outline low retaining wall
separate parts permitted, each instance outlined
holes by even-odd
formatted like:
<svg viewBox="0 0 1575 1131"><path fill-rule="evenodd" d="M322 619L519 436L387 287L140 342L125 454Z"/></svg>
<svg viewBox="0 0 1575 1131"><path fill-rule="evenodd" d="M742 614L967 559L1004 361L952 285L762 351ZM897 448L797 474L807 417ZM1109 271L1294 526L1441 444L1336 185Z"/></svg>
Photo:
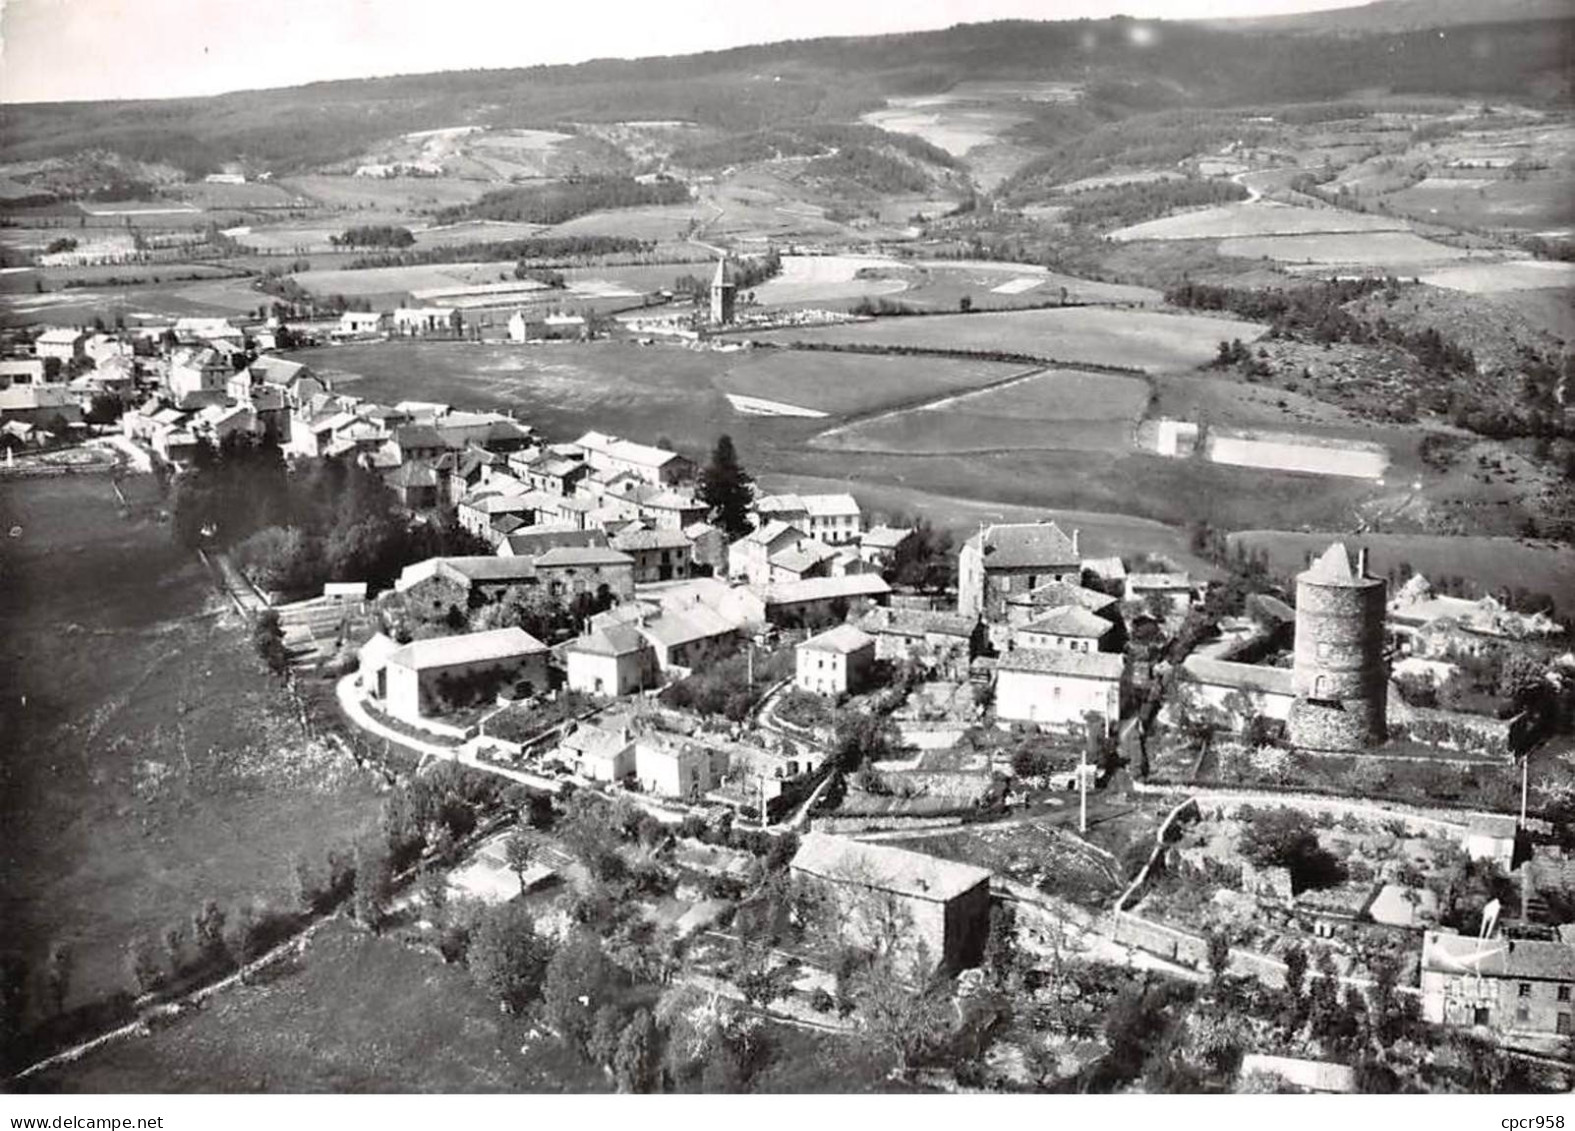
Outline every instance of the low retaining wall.
<svg viewBox="0 0 1575 1131"><path fill-rule="evenodd" d="M876 831L915 831L929 829L960 827L965 823L961 816L912 817L885 815L874 815L859 817L815 817L810 821L811 831L838 834L853 834Z"/></svg>

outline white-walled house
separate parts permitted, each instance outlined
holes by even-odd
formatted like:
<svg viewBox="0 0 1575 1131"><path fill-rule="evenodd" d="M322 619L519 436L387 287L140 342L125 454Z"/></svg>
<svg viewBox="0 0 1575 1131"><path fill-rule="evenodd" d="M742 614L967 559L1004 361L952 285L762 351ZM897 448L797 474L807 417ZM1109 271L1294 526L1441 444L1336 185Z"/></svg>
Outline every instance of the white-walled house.
<svg viewBox="0 0 1575 1131"><path fill-rule="evenodd" d="M612 625L570 642L563 650L567 671L567 685L572 690L596 696L615 697L638 693L659 684L654 649L640 632L628 625Z"/></svg>
<svg viewBox="0 0 1575 1131"><path fill-rule="evenodd" d="M391 715L414 723L443 704L446 681L485 678L499 679L524 695L543 692L548 685L547 647L522 629L510 628L414 641L387 656L377 690Z"/></svg>
<svg viewBox="0 0 1575 1131"><path fill-rule="evenodd" d="M833 696L857 692L865 685L876 656L876 641L873 636L850 624L843 624L812 637L795 648L796 668L795 685L803 690L818 694Z"/></svg>
<svg viewBox="0 0 1575 1131"><path fill-rule="evenodd" d="M1101 718L1107 731L1119 721L1125 658L1113 653L1088 653L1024 648L1013 651L1000 660L997 671L995 709L999 721L1032 723L1045 728L1060 729L1082 724L1089 713Z"/></svg>

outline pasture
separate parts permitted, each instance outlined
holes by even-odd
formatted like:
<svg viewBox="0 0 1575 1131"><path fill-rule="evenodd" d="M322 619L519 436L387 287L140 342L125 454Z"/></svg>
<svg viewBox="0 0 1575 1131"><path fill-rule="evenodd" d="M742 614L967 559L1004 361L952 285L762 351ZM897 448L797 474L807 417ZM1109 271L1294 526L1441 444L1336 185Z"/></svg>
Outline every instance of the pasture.
<svg viewBox="0 0 1575 1131"><path fill-rule="evenodd" d="M1465 265L1445 268L1421 276L1421 281L1431 285L1473 294L1494 294L1535 290L1575 288L1575 264L1548 260L1521 260L1508 262Z"/></svg>
<svg viewBox="0 0 1575 1131"><path fill-rule="evenodd" d="M909 403L1003 381L1022 371L1021 367L992 362L930 358L904 358L808 351L756 349L722 372L715 381L724 392L799 406L838 416L874 411L892 405Z"/></svg>
<svg viewBox="0 0 1575 1131"><path fill-rule="evenodd" d="M1276 235L1222 239L1218 248L1220 255L1241 258L1261 258L1289 264L1337 265L1342 264L1391 268L1397 270L1410 266L1473 258L1473 252L1433 242L1409 232L1397 231L1373 231L1353 233L1327 233L1300 235Z"/></svg>
<svg viewBox="0 0 1575 1131"><path fill-rule="evenodd" d="M531 1022L504 1014L478 990L462 966L450 966L391 937L376 938L343 921L330 924L313 939L304 956L256 984L217 995L201 1010L143 1040L124 1041L41 1077L42 1087L61 1092L144 1092L152 1088L177 1092L594 1092L611 1088L606 1076L553 1038L530 1039Z"/></svg>
<svg viewBox="0 0 1575 1131"><path fill-rule="evenodd" d="M409 212L433 211L442 207L473 202L493 186L483 180L465 180L449 177L401 177L379 178L329 174L307 174L280 179L279 184L328 208L342 210L370 208Z"/></svg>
<svg viewBox="0 0 1575 1131"><path fill-rule="evenodd" d="M416 291L463 287L502 282L515 282L512 263L496 261L378 268L310 271L288 276L312 294L319 296L338 294L348 297L395 296Z"/></svg>
<svg viewBox="0 0 1575 1131"><path fill-rule="evenodd" d="M832 300L896 294L904 290L908 284L903 278L903 265L897 260L882 256L833 255L829 256L789 256L782 256L782 269L780 274L753 288L756 300L766 306L822 302Z"/></svg>
<svg viewBox="0 0 1575 1131"><path fill-rule="evenodd" d="M1043 449L1069 451L1125 451L1130 445L1132 428L1144 412L1148 396L1147 383L1137 378L1063 370L1036 373L984 390L953 395L830 430L811 441L816 448L933 455Z"/></svg>
<svg viewBox="0 0 1575 1131"><path fill-rule="evenodd" d="M689 230L693 221L703 220L707 214L705 210L693 204L615 209L589 213L550 227L545 231L554 236L594 235L617 236L657 242L680 241Z"/></svg>
<svg viewBox="0 0 1575 1131"><path fill-rule="evenodd" d="M1330 534L1254 529L1230 534L1229 543L1268 553L1273 570L1287 575L1305 568L1308 554L1319 552L1336 539L1344 540L1349 548L1365 547L1369 552L1369 569L1380 577L1404 563L1433 580L1443 576L1461 576L1485 595L1509 586L1550 594L1563 614L1575 609L1575 548L1542 542L1528 542L1517 538L1407 534Z"/></svg>
<svg viewBox="0 0 1575 1131"><path fill-rule="evenodd" d="M1302 235L1330 233L1409 231L1409 224L1404 220L1332 209L1314 209L1259 200L1199 209L1133 225L1110 232L1108 238L1118 242L1158 240L1232 239L1274 235Z"/></svg>
<svg viewBox="0 0 1575 1131"><path fill-rule="evenodd" d="M0 732L7 736L0 818L7 830L0 884L0 949L21 954L37 969L52 940L71 941L78 956L68 1008L124 987L123 949L130 938L184 922L210 898L231 910L260 896L285 905L293 899L295 856L321 862L327 851L376 826L380 798L376 785L339 754L303 737L299 723L251 647L243 627L219 604L204 566L175 543L156 511L165 503L151 477L130 477L121 484L134 506L121 509L106 478L84 476L0 483L0 527L21 527L21 536L8 540L0 613L9 627L14 663L0 665Z"/></svg>
<svg viewBox="0 0 1575 1131"><path fill-rule="evenodd" d="M1263 334L1264 326L1239 320L1133 310L1097 308L1069 308L915 317L892 317L854 324L768 332L768 340L848 346L881 346L941 350L1005 351L1029 355L1064 364L1091 364L1155 371L1187 369L1209 361L1221 340L1252 340Z"/></svg>

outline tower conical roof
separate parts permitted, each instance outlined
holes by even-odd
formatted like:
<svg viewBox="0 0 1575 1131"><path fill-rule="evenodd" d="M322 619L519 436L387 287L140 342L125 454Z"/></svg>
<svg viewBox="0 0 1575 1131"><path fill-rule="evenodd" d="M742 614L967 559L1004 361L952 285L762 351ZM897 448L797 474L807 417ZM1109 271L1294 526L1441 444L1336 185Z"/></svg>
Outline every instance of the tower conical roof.
<svg viewBox="0 0 1575 1131"><path fill-rule="evenodd" d="M1353 562L1351 555L1343 542L1334 542L1298 578L1311 583L1329 585L1362 586L1368 584L1373 580L1366 577L1359 564Z"/></svg>
<svg viewBox="0 0 1575 1131"><path fill-rule="evenodd" d="M712 285L714 287L721 287L733 285L729 268L728 257L724 254L718 261Z"/></svg>

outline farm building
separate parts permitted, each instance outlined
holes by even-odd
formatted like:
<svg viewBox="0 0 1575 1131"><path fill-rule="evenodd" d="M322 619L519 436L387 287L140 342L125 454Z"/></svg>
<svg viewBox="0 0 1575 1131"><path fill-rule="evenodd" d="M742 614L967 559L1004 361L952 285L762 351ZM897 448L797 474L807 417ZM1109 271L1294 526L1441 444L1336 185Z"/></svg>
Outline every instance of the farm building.
<svg viewBox="0 0 1575 1131"><path fill-rule="evenodd" d="M65 364L83 358L87 337L83 332L74 328L51 328L38 335L33 341L34 355L39 358L54 358Z"/></svg>
<svg viewBox="0 0 1575 1131"><path fill-rule="evenodd" d="M803 690L818 694L833 696L859 692L867 682L876 656L876 639L853 625L844 624L811 637L795 648L796 666L795 685Z"/></svg>
<svg viewBox="0 0 1575 1131"><path fill-rule="evenodd" d="M374 335L385 331L390 323L387 313L354 311L345 311L341 315L337 329L337 333L344 336L357 336Z"/></svg>
<svg viewBox="0 0 1575 1131"><path fill-rule="evenodd" d="M641 692L658 684L655 650L640 632L628 625L613 625L570 642L563 650L567 671L567 685L572 690L598 696L617 697Z"/></svg>
<svg viewBox="0 0 1575 1131"><path fill-rule="evenodd" d="M813 831L805 836L789 867L795 878L820 888L835 909L827 919L840 927L844 941L870 949L892 947L900 957L913 962L922 953L929 962L954 969L974 965L982 954L989 928L989 872L984 869L894 847L873 844Z"/></svg>
<svg viewBox="0 0 1575 1131"><path fill-rule="evenodd" d="M996 712L998 720L1027 722L1055 730L1083 724L1089 714L1099 717L1107 729L1119 721L1125 659L1119 654L1032 649L1018 649L1001 658L997 669Z"/></svg>
<svg viewBox="0 0 1575 1131"><path fill-rule="evenodd" d="M1484 1026L1503 1034L1568 1037L1574 1031L1575 947L1566 942L1495 937L1487 939L1429 931L1424 935L1420 980L1423 1018L1432 1023L1459 1026Z"/></svg>
<svg viewBox="0 0 1575 1131"><path fill-rule="evenodd" d="M1005 602L1014 594L1026 593L1052 581L1079 582L1081 577L1078 531L1068 537L1054 522L990 525L968 539L958 554L958 611L965 616L983 616L988 622L1003 619Z"/></svg>
<svg viewBox="0 0 1575 1131"><path fill-rule="evenodd" d="M634 562L634 580L638 584L686 579L691 573L691 542L681 529L635 529L623 532L609 539L611 547L630 556Z"/></svg>
<svg viewBox="0 0 1575 1131"><path fill-rule="evenodd" d="M862 532L862 510L851 494L787 495L761 496L751 509L757 525L764 525L774 520L786 523L829 545L840 545L859 542Z"/></svg>
<svg viewBox="0 0 1575 1131"><path fill-rule="evenodd" d="M889 661L915 661L931 666L965 672L969 661L978 649L980 623L977 618L931 610L888 607L872 609L860 623L860 627L876 639L876 658Z"/></svg>
<svg viewBox="0 0 1575 1131"><path fill-rule="evenodd" d="M593 469L607 473L627 472L650 483L674 485L694 480L695 468L693 462L676 453L632 442L591 430L575 441L573 446L583 453L586 460Z"/></svg>
<svg viewBox="0 0 1575 1131"><path fill-rule="evenodd" d="M463 329L463 318L458 310L450 307L399 307L392 312L392 325L395 332L403 335L420 336L432 334L460 334Z"/></svg>
<svg viewBox="0 0 1575 1131"><path fill-rule="evenodd" d="M728 550L728 575L757 586L768 585L772 579L772 557L795 547L808 540L808 536L800 529L790 524L777 521L771 521L761 525L731 544Z"/></svg>
<svg viewBox="0 0 1575 1131"><path fill-rule="evenodd" d="M1230 729L1239 732L1251 714L1282 722L1288 721L1294 696L1292 672L1287 669L1232 662L1193 654L1183 661L1178 674L1180 685L1188 688L1200 706L1224 716Z"/></svg>
<svg viewBox="0 0 1575 1131"><path fill-rule="evenodd" d="M1098 652L1106 650L1106 646L1113 636L1114 625L1077 604L1049 609L1043 616L1013 630L1012 637L1014 647L1027 648L1056 649L1078 652Z"/></svg>
<svg viewBox="0 0 1575 1131"><path fill-rule="evenodd" d="M1184 572L1136 572L1128 575L1125 580L1124 597L1128 601L1157 605L1167 611L1166 616L1183 617L1193 602L1195 587L1190 575Z"/></svg>
<svg viewBox="0 0 1575 1131"><path fill-rule="evenodd" d="M764 593L765 617L770 623L789 626L824 622L827 618L841 619L861 602L884 604L889 600L890 587L878 574L817 578L785 583L774 583L766 587Z"/></svg>
<svg viewBox="0 0 1575 1131"><path fill-rule="evenodd" d="M548 679L546 646L518 627L414 641L388 656L378 680L377 692L393 716L414 722L447 704L482 698L508 688L527 696L546 690Z"/></svg>
<svg viewBox="0 0 1575 1131"><path fill-rule="evenodd" d="M635 749L635 776L644 790L657 795L696 802L721 784L728 770L728 757L726 749L691 741L661 732L648 732L637 737Z"/></svg>
<svg viewBox="0 0 1575 1131"><path fill-rule="evenodd" d="M878 567L891 565L902 546L914 536L914 529L877 525L864 532L859 539L860 556L867 562Z"/></svg>
<svg viewBox="0 0 1575 1131"><path fill-rule="evenodd" d="M621 781L635 771L635 741L626 720L608 722L604 725L576 724L561 739L556 753L579 775L594 781Z"/></svg>
<svg viewBox="0 0 1575 1131"><path fill-rule="evenodd" d="M178 407L194 408L223 402L227 397L227 386L235 369L214 350L207 347L180 349L171 358L167 380L168 388Z"/></svg>

